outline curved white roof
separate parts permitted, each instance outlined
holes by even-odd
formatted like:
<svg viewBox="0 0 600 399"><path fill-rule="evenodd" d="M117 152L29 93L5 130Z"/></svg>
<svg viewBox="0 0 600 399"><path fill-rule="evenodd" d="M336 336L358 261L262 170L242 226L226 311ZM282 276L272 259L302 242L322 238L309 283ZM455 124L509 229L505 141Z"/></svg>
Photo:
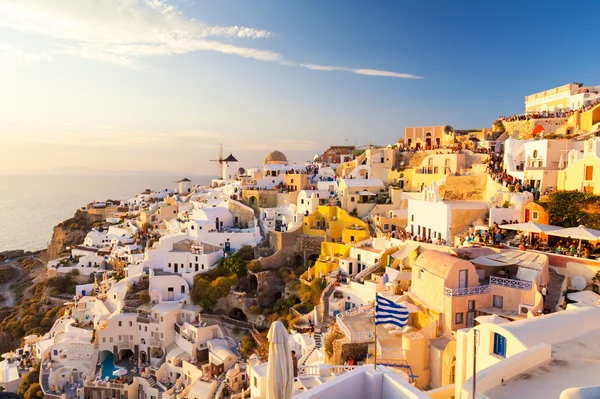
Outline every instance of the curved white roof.
<svg viewBox="0 0 600 399"><path fill-rule="evenodd" d="M574 309L522 320L504 324L498 327L499 330L503 330L517 339L526 346L530 347L542 342L549 344L553 344L573 339L592 331L600 329L600 308L596 307L586 307L584 308ZM565 325L570 327L568 331L565 330Z"/></svg>

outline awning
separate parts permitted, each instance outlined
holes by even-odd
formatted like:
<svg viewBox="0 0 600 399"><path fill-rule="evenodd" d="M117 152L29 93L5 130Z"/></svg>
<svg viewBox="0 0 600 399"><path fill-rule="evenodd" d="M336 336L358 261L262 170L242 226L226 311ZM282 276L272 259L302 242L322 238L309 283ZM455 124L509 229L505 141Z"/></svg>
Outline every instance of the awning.
<svg viewBox="0 0 600 399"><path fill-rule="evenodd" d="M358 193L360 194L358 195L367 196L375 196L378 194L368 191L362 191Z"/></svg>
<svg viewBox="0 0 600 399"><path fill-rule="evenodd" d="M517 273L516 278L519 280L527 281L532 282L537 281L537 279L539 275L539 271L534 269L523 267L519 267Z"/></svg>
<svg viewBox="0 0 600 399"><path fill-rule="evenodd" d="M413 242L411 241L399 250L393 254L392 255L393 258L401 260L405 259L407 257L414 251L418 248L420 244L417 242Z"/></svg>
<svg viewBox="0 0 600 399"><path fill-rule="evenodd" d="M471 262L471 263L482 266L496 267L503 266L507 266L511 264L512 263L507 263L495 260L490 259L485 256L480 256L476 258L469 261Z"/></svg>

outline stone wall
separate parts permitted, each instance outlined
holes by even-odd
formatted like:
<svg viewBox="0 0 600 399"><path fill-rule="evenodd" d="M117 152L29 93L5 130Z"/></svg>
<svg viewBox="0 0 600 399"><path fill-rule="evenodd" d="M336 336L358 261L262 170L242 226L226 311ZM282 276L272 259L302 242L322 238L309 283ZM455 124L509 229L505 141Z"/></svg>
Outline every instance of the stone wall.
<svg viewBox="0 0 600 399"><path fill-rule="evenodd" d="M238 219L239 226L244 228L249 227L254 227L254 213L252 209L236 201L230 200L228 202L228 209L232 214L234 218L237 217Z"/></svg>
<svg viewBox="0 0 600 399"><path fill-rule="evenodd" d="M271 256L260 259L262 269L273 269L292 264L296 256L304 257L304 250L306 250L306 255L307 259L312 256L319 256L321 252L321 244L325 239L322 237L317 237L301 234L302 228L292 232L281 233L279 232L269 232L269 238L278 243L276 247L280 248Z"/></svg>
<svg viewBox="0 0 600 399"><path fill-rule="evenodd" d="M563 125L567 122L567 118L547 118L545 119L533 119L522 121L507 122L505 121L502 122L508 134L512 137L519 139L531 139L533 130L538 124L544 127L546 134L556 133L559 127Z"/></svg>
<svg viewBox="0 0 600 399"><path fill-rule="evenodd" d="M369 343L344 343L344 339L340 339L333 342L333 354L330 359L330 364L345 364L346 361L351 360L355 360L356 365L356 358L366 358L368 351Z"/></svg>
<svg viewBox="0 0 600 399"><path fill-rule="evenodd" d="M488 175L486 174L475 176L447 176L445 185L440 187L440 195L446 200L487 200L486 195L487 181Z"/></svg>

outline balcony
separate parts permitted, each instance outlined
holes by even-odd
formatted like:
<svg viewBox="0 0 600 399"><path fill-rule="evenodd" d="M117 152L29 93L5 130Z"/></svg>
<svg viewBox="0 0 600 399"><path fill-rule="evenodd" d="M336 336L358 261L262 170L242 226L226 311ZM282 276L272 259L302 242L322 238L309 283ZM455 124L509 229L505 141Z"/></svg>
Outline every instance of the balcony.
<svg viewBox="0 0 600 399"><path fill-rule="evenodd" d="M506 287L513 288L521 290L528 291L532 289L532 282L521 280L517 280L506 278L491 276L490 279L490 284Z"/></svg>
<svg viewBox="0 0 600 399"><path fill-rule="evenodd" d="M445 287L444 290L444 295L450 297L465 296L485 294L490 292L490 285L483 285L481 286L470 287L462 288L456 288L456 289Z"/></svg>

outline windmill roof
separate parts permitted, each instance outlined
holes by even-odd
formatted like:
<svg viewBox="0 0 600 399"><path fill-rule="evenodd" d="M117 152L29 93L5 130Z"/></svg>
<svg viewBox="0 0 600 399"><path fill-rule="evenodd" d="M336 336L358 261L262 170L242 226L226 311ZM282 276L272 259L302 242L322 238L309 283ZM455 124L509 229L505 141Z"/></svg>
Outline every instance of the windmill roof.
<svg viewBox="0 0 600 399"><path fill-rule="evenodd" d="M230 153L228 157L223 160L226 162L238 162L238 160Z"/></svg>

